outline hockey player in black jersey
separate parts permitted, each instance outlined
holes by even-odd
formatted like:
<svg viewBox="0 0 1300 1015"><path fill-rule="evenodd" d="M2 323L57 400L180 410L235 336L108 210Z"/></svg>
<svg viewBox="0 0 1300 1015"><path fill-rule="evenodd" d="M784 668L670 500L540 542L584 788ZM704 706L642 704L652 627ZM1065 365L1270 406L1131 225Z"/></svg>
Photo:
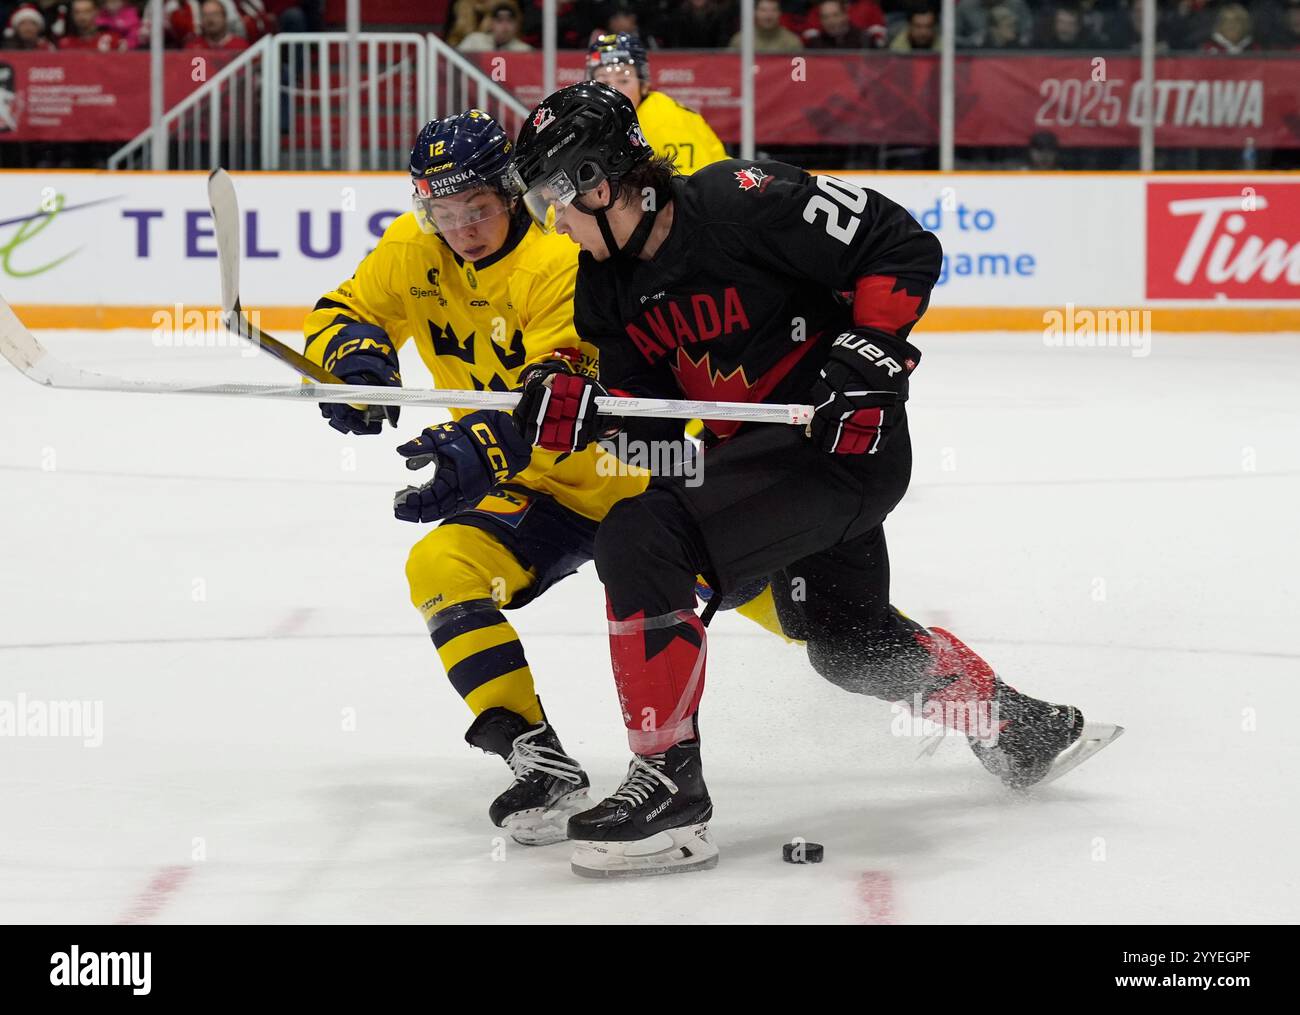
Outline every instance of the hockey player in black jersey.
<svg viewBox="0 0 1300 1015"><path fill-rule="evenodd" d="M697 712L704 685L706 633L694 599L697 573L724 595L766 575L785 631L804 642L819 673L848 690L921 705L966 733L979 760L1011 786L1024 787L1061 773L1118 735L1118 727L1086 724L1078 708L1039 701L1003 683L980 657L947 631L924 628L892 608L883 521L905 494L912 466L905 402L922 353L908 340L940 272L941 247L903 208L874 191L776 162L727 160L683 179L652 155L627 99L601 84L585 82L557 91L537 107L519 135L509 181L538 223L568 235L582 247L575 293L575 323L580 336L600 349L599 381L568 372L562 364L530 376L514 418L526 438L544 449L580 449L608 430L593 394L812 404L816 411L808 430L770 424L711 424L702 485L656 477L646 492L614 505L597 534L596 564L606 592L613 669L633 757L625 782L608 799L570 819L574 872L592 876L668 872L713 866L718 854L707 827L713 808L702 774ZM625 440L646 442L680 436L680 423L639 419L624 423ZM976 737L976 716L989 721Z"/></svg>

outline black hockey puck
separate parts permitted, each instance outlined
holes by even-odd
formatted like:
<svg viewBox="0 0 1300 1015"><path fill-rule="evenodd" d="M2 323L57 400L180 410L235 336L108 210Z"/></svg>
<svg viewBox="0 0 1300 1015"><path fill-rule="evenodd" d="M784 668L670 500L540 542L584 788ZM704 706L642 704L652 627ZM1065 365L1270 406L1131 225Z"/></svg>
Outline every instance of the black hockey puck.
<svg viewBox="0 0 1300 1015"><path fill-rule="evenodd" d="M783 860L788 863L800 864L817 863L822 862L824 855L824 848L821 844L799 840L783 844L782 851Z"/></svg>

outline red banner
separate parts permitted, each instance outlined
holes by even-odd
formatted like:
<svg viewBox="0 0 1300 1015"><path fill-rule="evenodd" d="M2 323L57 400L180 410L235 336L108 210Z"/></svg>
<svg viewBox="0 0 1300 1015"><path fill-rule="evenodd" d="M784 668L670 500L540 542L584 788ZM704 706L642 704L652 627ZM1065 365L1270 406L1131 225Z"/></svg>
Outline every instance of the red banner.
<svg viewBox="0 0 1300 1015"><path fill-rule="evenodd" d="M1023 145L1033 131L1052 131L1066 145L1135 147L1148 102L1137 57L1077 56L1004 58L961 57L957 62L957 143L975 145ZM1153 101L1157 147L1240 147L1251 137L1259 148L1300 148L1300 57L1289 55L1275 59L1208 57L1182 57L1157 60Z"/></svg>
<svg viewBox="0 0 1300 1015"><path fill-rule="evenodd" d="M1295 300L1300 297L1300 183L1151 183L1146 186L1147 224L1147 298Z"/></svg>
<svg viewBox="0 0 1300 1015"><path fill-rule="evenodd" d="M930 55L811 53L757 56L756 127L758 144L935 145L938 137L938 58ZM1137 146L1146 98L1137 57L1054 55L996 56L959 55L956 64L957 145L1023 146L1036 131L1051 131L1066 146ZM1158 60L1154 104L1158 147L1240 147L1250 137L1259 148L1300 148L1300 55L1272 58L1179 57ZM725 142L739 141L740 58L733 53L657 51L651 57L652 85L701 112ZM530 106L541 100L541 56L530 54L475 54L479 66ZM584 71L581 53L561 52L557 79L560 86L580 79Z"/></svg>
<svg viewBox="0 0 1300 1015"><path fill-rule="evenodd" d="M57 52L45 53L0 51L0 141L126 141L150 126L150 55L146 52L109 53L87 52ZM222 68L235 54L220 52L192 51L164 53L164 97L166 106L174 105Z"/></svg>

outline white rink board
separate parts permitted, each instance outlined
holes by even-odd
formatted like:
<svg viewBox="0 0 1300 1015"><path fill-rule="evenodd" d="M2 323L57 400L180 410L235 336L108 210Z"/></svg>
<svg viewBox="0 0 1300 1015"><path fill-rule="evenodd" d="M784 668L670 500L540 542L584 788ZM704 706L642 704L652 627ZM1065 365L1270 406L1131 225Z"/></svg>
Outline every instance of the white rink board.
<svg viewBox="0 0 1300 1015"><path fill-rule="evenodd" d="M1227 195L1253 187L1282 187L1289 182L1276 174L1143 177L1135 174L840 174L897 199L940 237L949 258L932 304L937 307L1145 306L1146 198L1148 181L1220 184ZM15 173L0 173L0 243L8 252L0 271L0 292L13 305L210 306L217 302L215 257L204 174ZM320 294L349 276L392 218L409 208L409 183L402 174L344 174L233 173L245 217L244 303L268 307L310 307ZM1297 261L1294 283L1262 302L1300 307L1300 223L1286 220L1282 209L1256 218L1263 237L1286 243ZM40 211L61 199L64 207L46 222ZM1196 298L1188 305L1224 306L1224 300Z"/></svg>

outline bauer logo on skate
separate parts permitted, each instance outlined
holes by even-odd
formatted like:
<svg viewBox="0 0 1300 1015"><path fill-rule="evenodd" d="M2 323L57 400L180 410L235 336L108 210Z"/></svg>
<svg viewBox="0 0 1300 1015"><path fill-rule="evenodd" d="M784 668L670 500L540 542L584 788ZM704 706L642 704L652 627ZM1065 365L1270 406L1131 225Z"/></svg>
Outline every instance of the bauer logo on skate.
<svg viewBox="0 0 1300 1015"><path fill-rule="evenodd" d="M1253 182L1249 185L1186 183L1148 183L1147 188L1147 297L1153 298L1269 299L1300 300L1300 185Z"/></svg>

